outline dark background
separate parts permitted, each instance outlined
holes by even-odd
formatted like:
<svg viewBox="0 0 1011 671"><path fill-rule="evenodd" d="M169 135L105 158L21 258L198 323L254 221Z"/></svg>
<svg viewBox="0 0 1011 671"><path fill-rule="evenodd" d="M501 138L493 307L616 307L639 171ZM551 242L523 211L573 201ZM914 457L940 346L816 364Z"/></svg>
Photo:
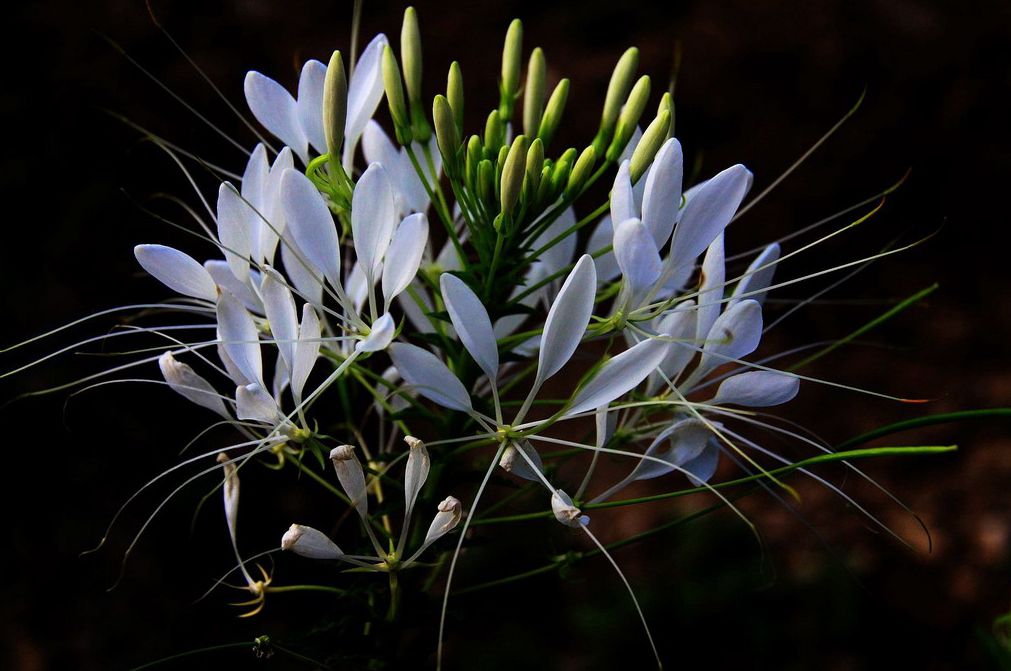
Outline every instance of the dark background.
<svg viewBox="0 0 1011 671"><path fill-rule="evenodd" d="M1007 257L1011 8L1006 2L847 1L618 3L419 2L429 95L441 90L450 58L461 58L467 88L468 126L475 130L494 101L502 34L510 17L524 18L528 47L544 46L552 84L561 75L574 79L562 141L583 142L594 133L610 68L626 45L642 48L642 70L664 80L679 42L684 61L677 87L677 134L704 176L737 161L751 167L761 190L868 90L861 111L781 188L730 229L730 251L748 249L875 193L912 169L910 177L877 217L845 240L783 269L784 278L872 253L888 240L937 235L916 249L880 262L770 334L769 350L843 335L887 307L849 299L896 300L937 281L941 289L867 339L879 345L846 347L811 368L810 373L900 396L936 399L915 408L808 384L788 412L832 441L919 413L1007 405L1011 393ZM709 668L1000 668L986 650L991 621L1011 607L1011 444L1004 424L941 425L891 442L961 445L958 454L864 463L869 472L922 516L933 533L932 553L912 517L871 489L848 480L848 490L914 547L907 549L820 487L797 482L804 500L796 517L767 495L744 504L766 540L764 552L738 520L726 512L616 554L636 583L669 665L705 664ZM7 524L0 623L6 637L4 669L121 669L187 649L294 632L311 600L277 599L260 620L236 620L224 592L193 606L192 601L231 564L218 510L189 521L199 490L174 502L137 546L119 588L107 594L127 544L158 498L150 496L129 511L102 552L79 560L78 553L97 542L114 511L145 480L175 462L177 449L200 427L186 403L153 389L122 386L68 398L68 391L3 407L3 487ZM141 2L39 2L18 4L5 42L0 183L4 189L4 346L98 309L165 295L137 271L130 249L139 242L193 243L140 210L160 190L195 200L166 157L103 111L109 109L238 172L245 160L128 63L102 36L115 40L167 85L249 147L254 140L154 26ZM649 658L634 616L608 566L596 560L579 566L563 582L550 578L455 601L450 637L455 668L640 668ZM240 109L242 75L254 67L292 86L298 63L347 46L351 3L257 2L154 3L161 22ZM241 534L248 549L271 545L281 522L313 501L252 494L244 498ZM69 355L2 383L3 397L59 384L97 369L94 360ZM367 1L362 36L399 34L400 5ZM684 503L615 517L617 538L698 504ZM476 556L461 578L471 583L521 569L507 557ZM253 668L252 656L236 651L188 659L190 667ZM2 358L5 371L73 341L65 338ZM782 290L780 298L804 298L823 282ZM104 332L110 320L75 331L83 337ZM264 667L300 668L277 656Z"/></svg>

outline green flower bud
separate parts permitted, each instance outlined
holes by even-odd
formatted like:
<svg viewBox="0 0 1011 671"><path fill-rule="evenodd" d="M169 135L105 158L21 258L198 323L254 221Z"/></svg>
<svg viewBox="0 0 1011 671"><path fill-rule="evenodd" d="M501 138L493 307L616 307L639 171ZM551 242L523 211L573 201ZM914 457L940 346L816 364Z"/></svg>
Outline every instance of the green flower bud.
<svg viewBox="0 0 1011 671"><path fill-rule="evenodd" d="M503 48L502 63L502 74L500 94L500 112L505 119L511 118L515 99L519 89L519 85L521 66L523 31L522 22L518 19L514 19L508 28Z"/></svg>
<svg viewBox="0 0 1011 671"><path fill-rule="evenodd" d="M501 212L507 216L513 212L522 190L526 168L527 150L527 140L525 136L521 135L515 138L509 150L502 168L500 187Z"/></svg>
<svg viewBox="0 0 1011 671"><path fill-rule="evenodd" d="M382 64L382 71L385 90L390 112L394 123L398 141L403 145L408 145L412 140L411 126L405 101L399 66L391 48L387 45L383 51Z"/></svg>
<svg viewBox="0 0 1011 671"><path fill-rule="evenodd" d="M483 157L483 146L478 135L472 135L469 140L467 145L466 162L465 171L466 169L466 177L469 181L468 186L473 189L476 183L478 167Z"/></svg>
<svg viewBox="0 0 1011 671"><path fill-rule="evenodd" d="M644 110L650 93L651 85L649 76L644 75L637 81L620 113L616 131L611 142L606 155L607 160L614 162L619 158L633 135Z"/></svg>
<svg viewBox="0 0 1011 671"><path fill-rule="evenodd" d="M325 139L328 152L331 158L331 164L340 165L341 156L340 150L343 143L347 110L347 96L348 86L342 58L340 51L334 51L329 62L323 90L323 120Z"/></svg>
<svg viewBox="0 0 1011 671"><path fill-rule="evenodd" d="M493 110L489 115L486 122L484 138L484 146L487 153L487 157L495 156L504 143L505 135L505 126L502 121L498 110Z"/></svg>
<svg viewBox="0 0 1011 671"><path fill-rule="evenodd" d="M422 65L422 52L420 32L416 12L413 7L408 7L404 13L401 34L401 50L403 66L404 82L406 86L409 101L413 104L421 103Z"/></svg>
<svg viewBox="0 0 1011 671"><path fill-rule="evenodd" d="M528 184L527 191L532 197L537 191L540 182L542 169L544 162L544 150L543 143L539 138L535 138L530 144L526 156L526 175L525 179Z"/></svg>
<svg viewBox="0 0 1011 671"><path fill-rule="evenodd" d="M479 163L477 177L478 195L484 202L490 206L494 205L496 200L495 169L493 163L488 159L484 159Z"/></svg>
<svg viewBox="0 0 1011 671"><path fill-rule="evenodd" d="M436 95L433 102L433 118L435 126L437 142L449 172L456 173L456 159L458 150L460 146L460 139L453 115L453 111L446 97L440 95Z"/></svg>
<svg viewBox="0 0 1011 671"><path fill-rule="evenodd" d="M562 79L556 86L549 99L542 117L537 135L543 142L545 146L549 146L560 123L567 100L570 83L568 79Z"/></svg>
<svg viewBox="0 0 1011 671"><path fill-rule="evenodd" d="M637 48L631 46L621 57L615 67L609 82L602 114L600 128L594 142L595 149L602 151L613 133L615 124L632 86L639 59L639 52Z"/></svg>
<svg viewBox="0 0 1011 671"><path fill-rule="evenodd" d="M541 207L549 202L554 200L554 193L552 190L552 182L553 166L547 161L541 170L536 191L535 204L536 207Z"/></svg>
<svg viewBox="0 0 1011 671"><path fill-rule="evenodd" d="M588 146L580 155L576 162L568 179L566 189L566 196L573 197L577 195L584 185L592 172L596 158L596 152L592 146Z"/></svg>
<svg viewBox="0 0 1011 671"><path fill-rule="evenodd" d="M670 112L662 109L657 116L645 130L631 157L630 170L630 177L633 184L639 180L652 162L658 150L667 139L671 118Z"/></svg>
<svg viewBox="0 0 1011 671"><path fill-rule="evenodd" d="M670 116L670 122L668 130L667 139L674 137L675 113L675 107L673 101L672 95L669 91L664 93L658 107L658 117L660 112L665 110L669 112Z"/></svg>
<svg viewBox="0 0 1011 671"><path fill-rule="evenodd" d="M459 132L463 133L464 96L462 74L458 60L451 63L447 80L447 90L446 97L453 112L456 125Z"/></svg>
<svg viewBox="0 0 1011 671"><path fill-rule="evenodd" d="M562 191L567 185L572 168L573 161L575 160L575 150L572 150L572 157L568 158L568 151L553 165L550 180L550 191L553 198Z"/></svg>
<svg viewBox="0 0 1011 671"><path fill-rule="evenodd" d="M546 89L545 79L546 75L546 63L543 51L538 47L532 51L528 64L524 96L523 115L523 123L524 131L528 136L535 137L539 129L544 108Z"/></svg>

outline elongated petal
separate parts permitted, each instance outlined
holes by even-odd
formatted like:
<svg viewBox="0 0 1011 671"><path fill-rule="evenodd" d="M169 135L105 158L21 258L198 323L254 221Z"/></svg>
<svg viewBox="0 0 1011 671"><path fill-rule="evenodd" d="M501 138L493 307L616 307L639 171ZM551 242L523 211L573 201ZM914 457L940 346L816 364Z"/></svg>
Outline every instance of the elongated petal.
<svg viewBox="0 0 1011 671"><path fill-rule="evenodd" d="M293 523L282 538L281 545L282 550L290 551L301 556L313 559L339 559L345 554L328 536L314 528Z"/></svg>
<svg viewBox="0 0 1011 671"><path fill-rule="evenodd" d="M440 286L446 307L459 339L475 361L493 384L496 382L499 363L499 356L496 338L489 316L482 302L464 281L449 273L443 273L440 279Z"/></svg>
<svg viewBox="0 0 1011 671"><path fill-rule="evenodd" d="M296 108L301 128L308 141L319 155L327 152L323 128L322 112L323 102L323 89L327 66L317 60L309 60L303 66L300 75Z"/></svg>
<svg viewBox="0 0 1011 671"><path fill-rule="evenodd" d="M220 327L217 332L217 337L219 341L216 346L216 350L221 361L230 379L238 386L243 386L251 382L239 369L228 354L221 340Z"/></svg>
<svg viewBox="0 0 1011 671"><path fill-rule="evenodd" d="M682 469L687 472L686 475L691 483L697 487L701 486L715 475L718 466L720 451L719 444L711 438L698 456L682 464Z"/></svg>
<svg viewBox="0 0 1011 671"><path fill-rule="evenodd" d="M353 241L357 257L370 283L374 285L384 255L390 243L397 218L392 188L386 170L379 164L372 164L360 177L354 189L351 218Z"/></svg>
<svg viewBox="0 0 1011 671"><path fill-rule="evenodd" d="M725 282L725 263L723 234L721 233L710 245L703 262L701 279L698 297L698 312L696 336L699 342L704 341L720 313L722 306L723 293Z"/></svg>
<svg viewBox="0 0 1011 671"><path fill-rule="evenodd" d="M612 245L614 234L613 224L610 215L605 215L597 224L591 234L586 246L587 251L591 254L596 254L601 250ZM620 275L621 271L612 250L594 257L598 280L602 283L612 281Z"/></svg>
<svg viewBox="0 0 1011 671"><path fill-rule="evenodd" d="M756 370L738 374L728 378L721 383L716 395L709 403L716 404L731 404L749 407L767 407L781 404L792 400L799 391L800 380L792 375L770 371Z"/></svg>
<svg viewBox="0 0 1011 671"><path fill-rule="evenodd" d="M247 103L254 116L265 129L292 149L305 163L308 159L307 139L300 123L295 100L287 90L275 81L256 71L249 71L244 82L244 91Z"/></svg>
<svg viewBox="0 0 1011 671"><path fill-rule="evenodd" d="M547 316L541 341L536 386L559 371L573 354L585 332L592 312L596 290L596 276L594 263L590 255L583 255L572 270L562 287Z"/></svg>
<svg viewBox="0 0 1011 671"><path fill-rule="evenodd" d="M379 33L365 48L349 81L347 118L345 124L345 136L342 162L346 171L350 169L353 162L354 150L367 122L371 119L384 93L384 88L381 69L381 60L383 49L388 43L385 35Z"/></svg>
<svg viewBox="0 0 1011 671"><path fill-rule="evenodd" d="M314 308L307 302L303 305L301 322L299 329L298 342L295 349L295 355L291 373L291 386L295 401L300 403L305 384L318 357L321 344L321 330L319 318Z"/></svg>
<svg viewBox="0 0 1011 671"><path fill-rule="evenodd" d="M373 323L369 334L362 340L356 343L355 350L361 352L373 352L380 351L386 348L391 342L396 330L396 325L392 317L389 313L385 313Z"/></svg>
<svg viewBox="0 0 1011 671"><path fill-rule="evenodd" d="M691 264L729 224L752 184L752 173L740 164L730 167L704 183L686 204L679 223L674 231L669 262L672 268L682 268Z"/></svg>
<svg viewBox="0 0 1011 671"><path fill-rule="evenodd" d="M639 213L636 207L629 171L630 162L626 160L621 163L616 174L610 197L610 214L612 222L620 222L639 217Z"/></svg>
<svg viewBox="0 0 1011 671"><path fill-rule="evenodd" d="M387 310L393 298L404 291L417 274L428 240L429 227L427 218L424 214L416 213L405 218L396 229L384 259L382 278L382 288Z"/></svg>
<svg viewBox="0 0 1011 671"><path fill-rule="evenodd" d="M646 180L642 204L642 223L650 232L658 249L662 249L672 233L681 203L683 172L683 156L681 146L677 139L671 138L665 142L657 153Z"/></svg>
<svg viewBox="0 0 1011 671"><path fill-rule="evenodd" d="M224 477L222 490L226 522L233 545L236 541L237 521L240 487L236 464L231 461L225 452L220 452L217 457L217 461L223 465Z"/></svg>
<svg viewBox="0 0 1011 671"><path fill-rule="evenodd" d="M732 359L741 359L755 350L760 342L763 325L761 307L755 300L744 300L727 309L717 320L708 334L699 365L692 376L697 380L714 368Z"/></svg>
<svg viewBox="0 0 1011 671"><path fill-rule="evenodd" d="M536 449L526 441L520 441L507 446L500 459L499 466L508 472L518 477L539 483L543 472L543 463ZM521 450L527 458L520 454Z"/></svg>
<svg viewBox="0 0 1011 671"><path fill-rule="evenodd" d="M634 292L650 287L659 279L662 269L662 262L652 237L647 229L639 219L633 218L621 222L615 230L613 243L616 260L624 278Z"/></svg>
<svg viewBox="0 0 1011 671"><path fill-rule="evenodd" d="M333 286L340 286L340 248L338 236L333 219L323 197L309 179L302 173L289 169L284 172L281 183L281 197L286 220L298 248L307 261L326 276Z"/></svg>
<svg viewBox="0 0 1011 671"><path fill-rule="evenodd" d="M263 383L262 363L257 329L251 316L236 298L226 292L221 292L217 305L217 317L219 333L224 349L237 368L249 381Z"/></svg>
<svg viewBox="0 0 1011 671"><path fill-rule="evenodd" d="M678 305L674 311L667 314L659 321L658 332L667 334L672 342L660 364L659 368L669 380L674 380L681 374L685 367L695 355L702 341L695 339L696 330L697 312L694 300L689 300Z"/></svg>
<svg viewBox="0 0 1011 671"><path fill-rule="evenodd" d="M263 207L261 211L262 217L257 217L258 235L257 255L259 260L272 264L279 239L284 233L286 229L286 219L281 199L281 182L285 169L294 169L294 160L290 148L284 147L279 153L271 167L268 177Z"/></svg>
<svg viewBox="0 0 1011 671"><path fill-rule="evenodd" d="M236 388L236 414L239 419L259 421L273 426L279 419L279 411L274 397L260 383L254 383Z"/></svg>
<svg viewBox="0 0 1011 671"><path fill-rule="evenodd" d="M324 279L322 273L313 267L311 262L300 251L296 249L290 231L285 236L285 240L281 248L281 257L286 276L291 280L291 284L300 296L317 307L321 305L324 287Z"/></svg>
<svg viewBox="0 0 1011 671"><path fill-rule="evenodd" d="M577 393L570 408L565 413L569 416L604 406L636 387L640 383L660 364L670 344L660 339L647 339L607 361L597 372Z"/></svg>
<svg viewBox="0 0 1011 671"><path fill-rule="evenodd" d="M365 127L361 138L362 152L367 164L380 163L389 174L398 173L401 156L399 151L379 123L373 120L369 120Z"/></svg>
<svg viewBox="0 0 1011 671"><path fill-rule="evenodd" d="M252 207L262 211L265 201L268 177L269 177L270 165L267 155L266 149L262 143L258 143L251 153L242 177L241 188L241 195Z"/></svg>
<svg viewBox="0 0 1011 671"><path fill-rule="evenodd" d="M227 408L222 397L209 382L198 374L187 364L177 361L171 352L165 352L159 359L159 366L165 380L171 389L192 402L215 412L226 419L230 418Z"/></svg>
<svg viewBox="0 0 1011 671"><path fill-rule="evenodd" d="M428 477L431 465L430 456L423 442L411 436L406 436L405 441L410 446L405 475L405 524L408 524L417 498Z"/></svg>
<svg viewBox="0 0 1011 671"><path fill-rule="evenodd" d="M283 278L273 269L268 267L263 277L261 285L261 293L267 319L276 345L283 359L289 370L293 369L295 357L295 349L298 338L298 320L294 299Z"/></svg>
<svg viewBox="0 0 1011 671"><path fill-rule="evenodd" d="M333 449L330 454L330 458L335 468L339 482L353 505L362 519L367 525L368 511L368 499L364 471L354 452L354 446L348 445L342 445Z"/></svg>
<svg viewBox="0 0 1011 671"><path fill-rule="evenodd" d="M472 408L470 396L467 390L443 362L430 352L413 345L402 343L394 343L389 346L389 353L394 364L404 381L420 394L449 409L469 412Z"/></svg>
<svg viewBox="0 0 1011 671"><path fill-rule="evenodd" d="M762 253L750 264L743 277L734 291L730 302L730 306L746 297L763 303L767 294L764 290L771 284L780 254L780 244L772 243L764 249Z"/></svg>
<svg viewBox="0 0 1011 671"><path fill-rule="evenodd" d="M249 276L249 262L253 249L253 239L250 229L252 211L234 187L227 181L219 186L217 205L217 226L218 236L226 259L232 272L239 281L246 282Z"/></svg>
<svg viewBox="0 0 1011 671"><path fill-rule="evenodd" d="M566 266L571 262L576 250L577 242L577 237L576 233L571 233L543 252L537 263L544 276L552 275ZM557 237L564 234L577 223L576 215L571 207L564 210L534 241L533 245L535 249L554 241ZM597 251L591 247L587 247L591 253ZM599 268L599 260L594 263ZM600 246L607 246L609 241Z"/></svg>
<svg viewBox="0 0 1011 671"><path fill-rule="evenodd" d="M263 314L264 310L261 299L253 290L250 285L260 286L261 276L258 271L250 270L250 283L243 283L236 278L225 261L213 259L205 262L204 267L218 286L234 295L247 309L258 314Z"/></svg>
<svg viewBox="0 0 1011 671"><path fill-rule="evenodd" d="M217 301L217 288L214 280L201 264L186 254L173 248L156 244L142 244L134 248L135 257L143 268L154 277L174 291L185 296L211 301Z"/></svg>

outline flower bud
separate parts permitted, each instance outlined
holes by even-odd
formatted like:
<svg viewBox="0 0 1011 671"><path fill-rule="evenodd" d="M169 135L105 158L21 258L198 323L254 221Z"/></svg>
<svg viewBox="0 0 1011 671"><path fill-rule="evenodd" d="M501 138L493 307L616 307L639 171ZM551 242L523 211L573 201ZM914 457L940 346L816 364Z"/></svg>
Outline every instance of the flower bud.
<svg viewBox="0 0 1011 671"><path fill-rule="evenodd" d="M511 117L514 103L519 87L522 51L523 31L522 22L518 19L514 19L508 28L503 48L502 63L502 72L500 96L500 113L507 119Z"/></svg>
<svg viewBox="0 0 1011 671"><path fill-rule="evenodd" d="M657 116L646 129L632 154L630 168L630 177L633 184L639 180L653 161L658 150L667 139L671 119L670 112L664 109L659 112Z"/></svg>
<svg viewBox="0 0 1011 671"><path fill-rule="evenodd" d="M620 113L616 131L611 142L606 155L608 161L617 161L634 133L647 103L650 94L651 84L649 76L645 74L637 81Z"/></svg>
<svg viewBox="0 0 1011 671"><path fill-rule="evenodd" d="M450 66L447 82L447 88L446 97L452 110L458 133L462 134L463 130L464 114L464 95L462 75L461 69L458 61L453 61Z"/></svg>
<svg viewBox="0 0 1011 671"><path fill-rule="evenodd" d="M412 7L408 7L404 13L401 34L401 48L404 82L406 86L408 98L412 106L421 104L422 98L421 90L422 78L422 50L420 33L416 10Z"/></svg>
<svg viewBox="0 0 1011 671"><path fill-rule="evenodd" d="M342 57L340 51L334 51L328 64L323 93L323 119L325 138L327 150L331 158L331 164L340 166L340 149L344 138L347 110L348 85Z"/></svg>
<svg viewBox="0 0 1011 671"><path fill-rule="evenodd" d="M525 134L531 137L535 137L539 129L544 108L544 102L546 91L545 79L546 75L546 63L543 51L539 46L532 51L528 64L524 96L523 115L523 126Z"/></svg>
<svg viewBox="0 0 1011 671"><path fill-rule="evenodd" d="M501 116L498 110L493 110L489 115L486 121L484 137L484 148L489 153L486 157L497 154L500 148L504 145L505 139L505 124L501 121Z"/></svg>
<svg viewBox="0 0 1011 671"><path fill-rule="evenodd" d="M462 506L460 501L453 496L449 496L438 505L438 512L432 522L428 531L423 545L426 547L450 531L457 526L462 518Z"/></svg>
<svg viewBox="0 0 1011 671"><path fill-rule="evenodd" d="M535 138L531 143L527 151L526 160L525 181L529 186L526 187L531 197L536 194L540 183L542 169L544 164L544 147L543 143L539 138Z"/></svg>
<svg viewBox="0 0 1011 671"><path fill-rule="evenodd" d="M596 149L602 151L612 134L622 106L625 102L633 83L633 78L638 67L639 53L637 48L631 46L620 58L613 71L608 87L601 119L600 129L594 144Z"/></svg>
<svg viewBox="0 0 1011 671"><path fill-rule="evenodd" d="M582 511L575 507L570 497L563 490L556 490L552 496L551 502L552 510L556 519L561 523L569 527L578 528L589 523L589 516L582 515Z"/></svg>
<svg viewBox="0 0 1011 671"><path fill-rule="evenodd" d="M421 490L428 477L431 464L430 457L426 447L422 441L412 436L405 436L404 440L408 445L410 450L407 462L405 477L405 525L409 522L414 505Z"/></svg>
<svg viewBox="0 0 1011 671"><path fill-rule="evenodd" d="M673 101L672 94L668 91L664 93L658 106L658 117L661 112L666 110L670 115L670 123L669 125L667 139L674 137L675 115L675 107Z"/></svg>
<svg viewBox="0 0 1011 671"><path fill-rule="evenodd" d="M474 189L477 182L478 167L483 157L483 146L480 139L477 135L472 135L467 144L465 170L469 188Z"/></svg>
<svg viewBox="0 0 1011 671"><path fill-rule="evenodd" d="M527 148L526 136L520 135L513 142L508 152L502 168L500 188L501 211L505 215L510 215L514 209L521 193L525 171Z"/></svg>
<svg viewBox="0 0 1011 671"><path fill-rule="evenodd" d="M478 186L478 194L485 203L491 205L496 202L495 170L494 166L489 159L484 159L479 163L477 176Z"/></svg>
<svg viewBox="0 0 1011 671"><path fill-rule="evenodd" d="M330 458L334 465L340 484L363 520L367 519L368 509L368 503L364 472L362 467L355 455L353 445L343 445L334 448L330 454Z"/></svg>
<svg viewBox="0 0 1011 671"><path fill-rule="evenodd" d="M339 559L344 554L336 544L320 531L314 528L297 524L292 524L282 537L281 544L281 549L312 559Z"/></svg>
<svg viewBox="0 0 1011 671"><path fill-rule="evenodd" d="M573 168L567 182L566 191L566 195L571 198L576 196L583 187L590 176L594 166L596 158L596 152L592 146L588 146L580 155Z"/></svg>
<svg viewBox="0 0 1011 671"><path fill-rule="evenodd" d="M433 104L433 118L435 126L437 142L449 171L455 174L457 153L460 146L460 140L458 130L453 115L453 111L446 97L436 94Z"/></svg>
<svg viewBox="0 0 1011 671"><path fill-rule="evenodd" d="M567 100L570 83L568 79L562 79L556 86L549 99L541 119L537 136L544 142L545 146L549 146L560 123Z"/></svg>
<svg viewBox="0 0 1011 671"><path fill-rule="evenodd" d="M408 145L413 139L410 126L410 119L405 101L399 66L392 49L388 45L384 47L382 62L382 72L385 90L390 112L394 123L397 139L402 145Z"/></svg>

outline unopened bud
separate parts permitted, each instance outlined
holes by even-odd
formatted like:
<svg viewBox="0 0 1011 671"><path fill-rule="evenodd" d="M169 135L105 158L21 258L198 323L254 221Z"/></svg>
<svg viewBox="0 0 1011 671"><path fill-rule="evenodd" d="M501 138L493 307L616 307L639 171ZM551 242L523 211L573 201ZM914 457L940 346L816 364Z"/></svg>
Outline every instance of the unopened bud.
<svg viewBox="0 0 1011 671"><path fill-rule="evenodd" d="M544 103L546 91L545 79L546 75L546 63L543 50L539 47L534 49L528 62L527 72L524 95L523 116L523 122L524 132L529 136L533 137L538 133L544 108Z"/></svg>
<svg viewBox="0 0 1011 671"><path fill-rule="evenodd" d="M670 114L670 123L669 125L667 139L674 137L675 123L675 108L672 95L669 91L664 93L658 106L658 117L661 112L666 111Z"/></svg>
<svg viewBox="0 0 1011 671"><path fill-rule="evenodd" d="M408 7L404 13L401 34L401 50L403 66L404 82L406 86L408 98L412 105L421 104L422 63L422 54L421 39L416 10L412 7Z"/></svg>
<svg viewBox="0 0 1011 671"><path fill-rule="evenodd" d="M462 134L463 130L464 112L464 95L462 73L459 62L453 61L450 66L447 82L447 88L446 97L453 112L454 119L456 123L458 132Z"/></svg>
<svg viewBox="0 0 1011 671"><path fill-rule="evenodd" d="M649 97L651 86L650 78L646 74L637 81L621 111L617 124L617 128L609 147L606 156L609 161L617 161L636 130L639 121L644 111Z"/></svg>
<svg viewBox="0 0 1011 671"><path fill-rule="evenodd" d="M478 167L483 156L483 147L479 137L476 135L472 135L467 143L465 172L468 183L468 187L473 188L476 184Z"/></svg>
<svg viewBox="0 0 1011 671"><path fill-rule="evenodd" d="M511 117L514 103L519 87L522 53L523 29L522 22L518 19L514 19L508 28L503 48L502 63L502 73L500 97L500 111L506 119Z"/></svg>
<svg viewBox="0 0 1011 671"><path fill-rule="evenodd" d="M315 559L339 559L344 554L336 544L320 531L314 528L297 524L292 524L282 537L281 544L282 550L289 551L304 557Z"/></svg>
<svg viewBox="0 0 1011 671"><path fill-rule="evenodd" d="M527 143L525 136L519 135L513 142L505 159L502 169L500 190L501 210L504 215L510 215L514 209L521 193L526 166Z"/></svg>
<svg viewBox="0 0 1011 671"><path fill-rule="evenodd" d="M437 142L447 166L451 171L455 172L457 152L460 146L460 140L457 127L451 106L446 97L436 94L433 104L433 118L435 126Z"/></svg>
<svg viewBox="0 0 1011 671"><path fill-rule="evenodd" d="M489 159L484 159L479 163L477 176L478 186L478 194L486 204L494 204L496 199L495 172L494 166Z"/></svg>
<svg viewBox="0 0 1011 671"><path fill-rule="evenodd" d="M333 165L340 165L340 149L343 142L346 121L348 85L342 57L340 51L334 51L328 64L323 92L323 120L326 146Z"/></svg>
<svg viewBox="0 0 1011 671"><path fill-rule="evenodd" d="M393 120L398 141L403 145L409 145L413 138L410 127L410 119L404 95L400 71L396 58L391 47L384 46L382 61L382 72L385 90L391 116Z"/></svg>
<svg viewBox="0 0 1011 671"><path fill-rule="evenodd" d="M526 159L525 180L529 185L528 189L531 196L536 193L539 186L542 171L544 163L544 147L543 143L539 138L535 138L531 143L527 151Z"/></svg>
<svg viewBox="0 0 1011 671"><path fill-rule="evenodd" d="M498 110L493 110L489 115L486 121L484 137L484 147L486 151L491 153L491 155L495 155L504 144L505 138L505 124L501 121L501 116Z"/></svg>
<svg viewBox="0 0 1011 671"><path fill-rule="evenodd" d="M570 197L576 196L583 187L590 176L594 166L596 158L596 152L592 146L588 146L580 155L573 168L568 180L566 188L566 195Z"/></svg>
<svg viewBox="0 0 1011 671"><path fill-rule="evenodd" d="M544 142L545 146L549 146L560 123L566 105L570 83L568 79L562 79L556 86L549 99L542 117L537 135Z"/></svg>
<svg viewBox="0 0 1011 671"><path fill-rule="evenodd" d="M368 503L364 472L362 467L355 455L353 445L343 445L334 448L329 455L334 466L340 484L363 520L367 520Z"/></svg>
<svg viewBox="0 0 1011 671"><path fill-rule="evenodd" d="M450 531L457 526L462 518L462 506L460 501L453 496L449 496L438 504L438 511L432 522L428 531L423 546L427 546Z"/></svg>
<svg viewBox="0 0 1011 671"><path fill-rule="evenodd" d="M632 154L630 168L630 177L633 184L639 180L653 161L658 150L667 139L671 119L669 111L663 109L646 129Z"/></svg>

